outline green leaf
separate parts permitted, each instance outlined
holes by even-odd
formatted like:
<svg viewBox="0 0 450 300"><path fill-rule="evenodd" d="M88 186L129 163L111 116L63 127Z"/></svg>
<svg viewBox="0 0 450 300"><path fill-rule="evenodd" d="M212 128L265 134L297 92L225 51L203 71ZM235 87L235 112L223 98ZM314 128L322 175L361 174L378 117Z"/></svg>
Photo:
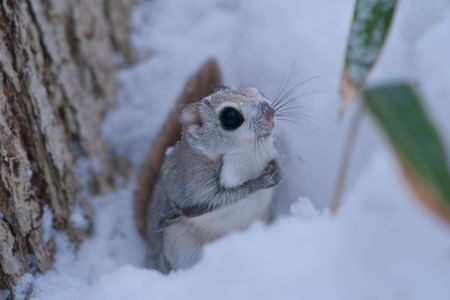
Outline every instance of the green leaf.
<svg viewBox="0 0 450 300"><path fill-rule="evenodd" d="M369 74L377 61L387 37L391 23L397 4L397 0L357 0L355 6L351 28L346 51L345 62L341 84L342 98L342 108L345 108L359 93L365 85Z"/></svg>
<svg viewBox="0 0 450 300"><path fill-rule="evenodd" d="M429 206L435 209L439 214L444 215L450 220L450 175L447 154L436 129L422 104L420 97L410 85L401 83L380 86L364 90L363 97L367 108L377 121L387 136L401 162L406 178L418 196Z"/></svg>

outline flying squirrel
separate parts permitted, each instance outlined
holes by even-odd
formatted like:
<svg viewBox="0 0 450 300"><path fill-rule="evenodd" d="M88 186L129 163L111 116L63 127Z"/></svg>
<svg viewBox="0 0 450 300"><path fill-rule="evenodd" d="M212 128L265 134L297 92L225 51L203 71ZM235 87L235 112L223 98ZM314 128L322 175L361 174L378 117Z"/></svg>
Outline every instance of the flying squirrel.
<svg viewBox="0 0 450 300"><path fill-rule="evenodd" d="M210 60L188 84L185 90L186 98L181 100L166 123L174 128L169 129L169 136L157 142L144 167L150 169L142 171L135 199L135 212L138 225L148 244L147 266L163 273L190 267L200 259L204 245L234 231L244 229L256 219L267 221L270 215L273 187L278 184L282 176L278 158L278 153L273 144L273 132L275 125L275 110L256 88L236 88L222 87L205 97L205 76L212 77L216 84L221 79L216 63ZM179 137L179 141L164 155L162 150ZM200 98L197 102L190 103L192 95ZM201 91L192 90L192 86L200 86ZM175 126L173 120L178 116L179 124ZM159 171L157 161L163 161ZM174 134L181 127L181 135Z"/></svg>

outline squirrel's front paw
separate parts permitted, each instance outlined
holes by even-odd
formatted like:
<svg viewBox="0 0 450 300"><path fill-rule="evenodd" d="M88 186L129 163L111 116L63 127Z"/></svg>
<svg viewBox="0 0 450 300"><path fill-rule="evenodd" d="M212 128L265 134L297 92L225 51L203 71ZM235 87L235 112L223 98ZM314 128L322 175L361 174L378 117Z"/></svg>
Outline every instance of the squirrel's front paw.
<svg viewBox="0 0 450 300"><path fill-rule="evenodd" d="M277 160L273 159L275 160L270 161L265 168L262 175L258 178L260 179L262 184L262 188L269 188L274 186L279 183L282 177L282 174L280 166Z"/></svg>

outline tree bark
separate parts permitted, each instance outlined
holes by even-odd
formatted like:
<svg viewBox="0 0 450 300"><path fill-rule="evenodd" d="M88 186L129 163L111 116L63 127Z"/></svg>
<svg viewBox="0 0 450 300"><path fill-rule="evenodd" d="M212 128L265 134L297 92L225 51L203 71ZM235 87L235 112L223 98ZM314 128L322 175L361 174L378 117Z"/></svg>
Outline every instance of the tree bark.
<svg viewBox="0 0 450 300"><path fill-rule="evenodd" d="M108 153L100 134L102 118L114 100L117 56L123 57L122 61L131 61L132 55L128 41L128 26L129 14L135 0L0 0L0 290L11 288L20 276L27 272L48 270L51 265L54 246L53 231L63 232L78 244L90 231L92 219L92 214L84 194L103 191L114 184L113 163L112 155ZM45 219L51 220L51 226L44 226ZM79 222L80 216L84 216L87 222Z"/></svg>

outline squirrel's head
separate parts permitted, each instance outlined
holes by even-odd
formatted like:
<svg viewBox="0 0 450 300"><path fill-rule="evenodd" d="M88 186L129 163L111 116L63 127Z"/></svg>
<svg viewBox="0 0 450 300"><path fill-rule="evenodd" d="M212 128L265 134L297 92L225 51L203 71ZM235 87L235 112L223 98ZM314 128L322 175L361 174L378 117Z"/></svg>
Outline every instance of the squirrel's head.
<svg viewBox="0 0 450 300"><path fill-rule="evenodd" d="M183 108L180 118L181 123L183 127L183 136L191 146L209 157L217 157L244 146L255 144L263 140L272 138L272 134L275 124L275 112L267 100L254 88L229 88L225 87L195 103L189 104Z"/></svg>

